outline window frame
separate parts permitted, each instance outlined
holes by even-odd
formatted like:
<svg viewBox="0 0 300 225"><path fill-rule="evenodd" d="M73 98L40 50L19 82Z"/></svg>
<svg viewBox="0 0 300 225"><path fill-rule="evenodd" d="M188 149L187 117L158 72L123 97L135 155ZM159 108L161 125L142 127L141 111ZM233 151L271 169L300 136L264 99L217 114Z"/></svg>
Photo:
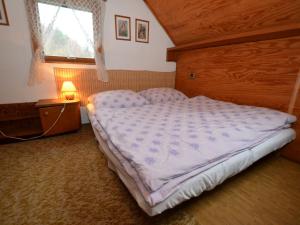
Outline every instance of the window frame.
<svg viewBox="0 0 300 225"><path fill-rule="evenodd" d="M44 54L44 59L45 63L60 63L77 64L95 65L96 65L95 56L93 57L95 58L88 58L74 57L56 56L52 56ZM37 4L41 2L42 3L44 2L42 1L37 1ZM32 39L32 42L33 46L35 45ZM44 46L42 46L43 48L43 52L45 53L44 50ZM41 25L41 22L39 18L39 22ZM64 6L62 6L68 8L70 7ZM93 22L93 26L94 28L94 24ZM93 53L96 54L96 53L97 52ZM56 4L51 4L54 5Z"/></svg>
<svg viewBox="0 0 300 225"><path fill-rule="evenodd" d="M55 56L51 56L45 55L44 57L45 63L66 63L75 64L79 64L96 65L95 58L85 58L71 57Z"/></svg>

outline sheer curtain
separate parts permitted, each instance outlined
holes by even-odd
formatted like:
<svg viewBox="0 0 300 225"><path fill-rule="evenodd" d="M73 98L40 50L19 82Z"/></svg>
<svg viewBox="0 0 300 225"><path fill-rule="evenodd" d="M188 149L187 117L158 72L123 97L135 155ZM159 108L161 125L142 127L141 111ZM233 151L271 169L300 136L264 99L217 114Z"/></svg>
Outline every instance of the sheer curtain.
<svg viewBox="0 0 300 225"><path fill-rule="evenodd" d="M53 31L53 27L55 23L56 19L61 7L67 7L73 10L73 14L76 19L81 30L86 37L87 40L92 46L94 50L95 56L96 67L98 79L107 82L108 80L108 74L105 67L104 53L104 49L102 45L103 28L104 24L105 7L105 3L101 0L25 0L29 22L32 39L33 49L33 55L30 69L30 73L28 83L29 85L33 85L37 83L41 83L44 79L43 64L45 62L44 55L43 47L47 42ZM50 23L43 29L41 28L39 11L38 6L39 2L43 3L50 4L57 6L56 12L54 13ZM80 10L92 12L93 16L93 25L94 41L90 40L85 30L84 26L81 25L80 20L76 13L76 10Z"/></svg>

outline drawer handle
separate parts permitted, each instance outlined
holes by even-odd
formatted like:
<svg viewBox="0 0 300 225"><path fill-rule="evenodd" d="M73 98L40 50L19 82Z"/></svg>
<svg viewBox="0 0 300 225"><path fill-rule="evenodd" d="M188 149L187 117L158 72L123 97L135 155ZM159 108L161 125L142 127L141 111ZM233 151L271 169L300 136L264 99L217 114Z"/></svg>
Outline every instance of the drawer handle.
<svg viewBox="0 0 300 225"><path fill-rule="evenodd" d="M45 114L43 115L48 116L49 114L49 112L47 111L43 113Z"/></svg>

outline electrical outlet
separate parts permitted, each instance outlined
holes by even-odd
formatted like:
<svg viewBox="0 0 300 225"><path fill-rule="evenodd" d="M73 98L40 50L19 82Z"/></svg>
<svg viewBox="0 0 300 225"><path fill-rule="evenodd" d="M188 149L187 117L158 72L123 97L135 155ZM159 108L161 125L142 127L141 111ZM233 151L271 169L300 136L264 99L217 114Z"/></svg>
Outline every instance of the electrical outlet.
<svg viewBox="0 0 300 225"><path fill-rule="evenodd" d="M192 72L191 72L188 77L189 77L189 79L193 80L197 78L197 77L196 73Z"/></svg>

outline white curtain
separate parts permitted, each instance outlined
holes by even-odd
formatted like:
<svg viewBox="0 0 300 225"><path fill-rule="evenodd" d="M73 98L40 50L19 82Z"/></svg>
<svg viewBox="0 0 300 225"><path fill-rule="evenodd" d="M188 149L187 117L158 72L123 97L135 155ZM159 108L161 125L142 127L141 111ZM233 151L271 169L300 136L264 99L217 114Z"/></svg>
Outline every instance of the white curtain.
<svg viewBox="0 0 300 225"><path fill-rule="evenodd" d="M41 83L45 79L43 70L44 56L43 47L51 36L56 19L61 7L67 7L73 9L73 13L82 31L85 35L88 41L92 46L94 50L95 56L96 67L98 79L107 82L108 80L108 74L105 67L104 52L102 44L103 29L104 23L105 7L105 3L101 0L25 0L30 27L32 39L33 49L33 55L30 69L30 73L28 83L29 85L33 85L37 83ZM38 2L55 5L57 6L57 10L48 26L42 30L40 23L40 17L38 7ZM82 10L92 12L93 16L93 25L94 41L91 41L86 32L84 26L82 26L80 22L80 18L76 14L76 10Z"/></svg>

